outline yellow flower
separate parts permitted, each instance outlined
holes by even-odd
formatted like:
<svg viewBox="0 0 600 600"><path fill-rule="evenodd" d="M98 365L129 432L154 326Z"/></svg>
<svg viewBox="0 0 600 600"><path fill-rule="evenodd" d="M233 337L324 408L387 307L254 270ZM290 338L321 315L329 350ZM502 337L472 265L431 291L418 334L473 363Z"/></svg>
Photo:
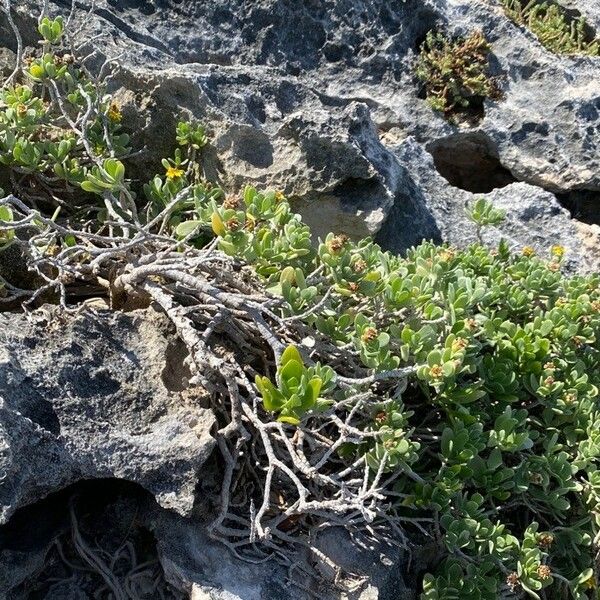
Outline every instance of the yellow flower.
<svg viewBox="0 0 600 600"><path fill-rule="evenodd" d="M397 441L392 438L392 439L385 440L383 444L385 449L390 451L394 449L397 444L396 442Z"/></svg>
<svg viewBox="0 0 600 600"><path fill-rule="evenodd" d="M276 202L280 202L284 200L285 198L285 197L282 191L276 191L275 194L275 200Z"/></svg>
<svg viewBox="0 0 600 600"><path fill-rule="evenodd" d="M121 111L119 107L116 103L111 103L111 104L107 112L107 116L112 122L116 123L120 123L122 119L122 115Z"/></svg>
<svg viewBox="0 0 600 600"><path fill-rule="evenodd" d="M552 256L559 258L563 257L565 253L565 248L562 246L558 245L554 245L553 247L552 245L551 252Z"/></svg>
<svg viewBox="0 0 600 600"><path fill-rule="evenodd" d="M179 178L184 175L184 171L181 169L174 167L169 167L166 171L166 177L171 180Z"/></svg>
<svg viewBox="0 0 600 600"><path fill-rule="evenodd" d="M246 215L244 227L247 231L254 231L254 230L256 226L256 220L250 213L246 213Z"/></svg>
<svg viewBox="0 0 600 600"><path fill-rule="evenodd" d="M477 322L474 318L469 318L464 321L465 328L468 330L472 330L476 328L477 326Z"/></svg>
<svg viewBox="0 0 600 600"><path fill-rule="evenodd" d="M592 576L584 582L583 583L584 587L588 589L594 589L597 585L596 580L594 576Z"/></svg>
<svg viewBox="0 0 600 600"><path fill-rule="evenodd" d="M535 253L535 249L530 246L525 246L522 250L522 254L527 257L530 257L534 255Z"/></svg>

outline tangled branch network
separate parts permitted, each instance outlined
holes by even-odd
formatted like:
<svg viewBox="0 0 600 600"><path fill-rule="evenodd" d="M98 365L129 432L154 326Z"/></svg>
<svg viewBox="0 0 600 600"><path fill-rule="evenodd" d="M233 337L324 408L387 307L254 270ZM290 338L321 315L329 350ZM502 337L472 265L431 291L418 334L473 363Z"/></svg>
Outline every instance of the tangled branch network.
<svg viewBox="0 0 600 600"><path fill-rule="evenodd" d="M300 320L283 316L284 299L267 294L251 268L216 249L214 242L199 250L155 233L172 208L168 206L145 226L120 220L103 223L112 230L111 235L69 228L44 217L11 194L0 201L0 205L11 207L15 220L0 228L38 232L17 242L29 258L29 264L43 283L34 293L5 284L9 293L4 300L28 296L24 303L31 306L37 298L54 294L65 311L81 310L68 304L69 288L75 286L104 288L116 307L126 297L144 303L153 302L167 314L189 353L187 360L192 376L189 384L201 386L209 395L222 427L215 433L225 466L219 512L209 529L236 551L257 552L257 544L286 558L280 547L294 540L293 532L311 522L318 530L332 524L349 528L383 529L397 540L403 539L398 520L387 512L386 491L400 472L385 475L385 459L374 477L364 454L348 465L337 451L346 444L359 444L378 433L363 431L356 426L369 411L370 385L400 375L393 372L353 379L349 375L363 371L352 352L334 347L324 339L310 357L338 366L340 383L349 390L344 399L296 426L274 421L266 415L253 381L258 372L273 370L286 345L314 336ZM75 242L51 257L46 250L66 236Z"/></svg>

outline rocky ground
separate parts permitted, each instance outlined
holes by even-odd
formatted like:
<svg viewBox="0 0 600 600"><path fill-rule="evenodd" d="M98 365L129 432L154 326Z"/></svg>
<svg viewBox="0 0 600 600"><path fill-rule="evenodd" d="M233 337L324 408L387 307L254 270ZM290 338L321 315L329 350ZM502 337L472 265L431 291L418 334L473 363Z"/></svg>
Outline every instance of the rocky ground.
<svg viewBox="0 0 600 600"><path fill-rule="evenodd" d="M207 173L232 190L250 183L283 190L317 233L343 232L353 237L372 235L386 248L401 252L425 238L462 245L474 239L475 232L462 213L466 203L483 194L508 211L508 221L487 235L490 242L506 237L514 248L530 244L543 253L552 243L565 245L570 270L598 270L600 260L600 58L557 56L544 49L531 33L507 20L497 0L214 0L210 2L166 0L99 0L89 15L78 2L77 19L86 23L96 58L116 57L109 85L123 107L124 124L144 152L131 159L131 172L143 182L174 147L173 127L181 114L193 115L208 124L213 142L205 157ZM134 590L135 598L255 599L302 598L309 592L285 587L286 575L271 565L242 564L208 539L202 525L213 508L206 499L219 473L212 461L211 413L202 407L202 391L186 389L183 356L165 321L151 310L114 314L101 310L58 321L42 311L32 323L16 313L0 317L0 520L0 598L89 598L92 589ZM501 98L483 104L479 120L452 124L430 108L414 75L415 54L427 31L439 25L457 36L481 28L492 43L492 72L500 79ZM347 592L333 592L331 587L312 590L319 596L395 599L415 597L414 577L424 557L409 562L408 553L386 548L362 548L332 532L318 541L324 552L344 568ZM27 45L33 43L38 1L18 2L18 22ZM600 12L593 2L562 0L574 14L581 13L600 31ZM16 46L0 14L0 64L10 66ZM50 2L51 11L68 11L69 2ZM113 561L112 578L97 565L98 555L104 565Z"/></svg>

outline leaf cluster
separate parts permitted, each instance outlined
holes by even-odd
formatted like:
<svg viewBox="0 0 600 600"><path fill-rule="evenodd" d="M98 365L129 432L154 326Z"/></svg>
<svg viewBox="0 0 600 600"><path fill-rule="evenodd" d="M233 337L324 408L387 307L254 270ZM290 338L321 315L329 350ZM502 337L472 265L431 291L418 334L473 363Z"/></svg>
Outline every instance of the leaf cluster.
<svg viewBox="0 0 600 600"><path fill-rule="evenodd" d="M527 27L533 32L547 49L557 54L569 54L600 55L600 39L591 39L586 29L586 21L584 17L570 19L562 6L553 2L536 0L501 0L507 16L516 23Z"/></svg>
<svg viewBox="0 0 600 600"><path fill-rule="evenodd" d="M438 31L430 31L422 45L415 69L416 76L424 85L428 101L432 108L449 116L455 113L477 108L483 99L496 97L498 93L496 81L489 73L489 56L491 48L483 33L479 31L473 32L465 38L452 39Z"/></svg>

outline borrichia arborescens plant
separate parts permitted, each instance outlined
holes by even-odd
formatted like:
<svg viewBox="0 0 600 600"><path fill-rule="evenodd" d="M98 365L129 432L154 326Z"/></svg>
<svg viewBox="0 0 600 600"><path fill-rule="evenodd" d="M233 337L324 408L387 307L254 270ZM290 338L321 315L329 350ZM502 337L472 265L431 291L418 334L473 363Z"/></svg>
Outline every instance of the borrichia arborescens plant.
<svg viewBox="0 0 600 600"><path fill-rule="evenodd" d="M41 38L40 51L26 55L13 76L0 90L0 163L9 169L14 189L21 190L40 206L73 207L82 189L90 191L103 190L116 192L119 187L118 174L112 171L113 161L105 173L104 160L124 156L127 152L128 136L120 131L121 112L105 93L100 75L95 78L73 52L73 42L64 30L64 22L60 17L53 19L45 16L40 19L38 28ZM126 197L127 191L123 189L125 210L132 211L132 199Z"/></svg>
<svg viewBox="0 0 600 600"><path fill-rule="evenodd" d="M197 123L181 122L173 139L178 148L136 197L123 162L108 149L86 154L94 121L68 122L58 106L65 140L72 136L81 171L76 180L59 179L49 158L31 167L31 179L15 178L12 192L0 201L0 244L18 245L39 277L39 289L4 288L7 299L22 298L29 309L43 292L52 292L64 310L72 310L78 284L103 290L113 307L152 302L167 314L188 349L192 388L201 386L218 419L217 439L223 466L223 482L209 531L239 555L296 564L289 548L298 543L319 554L307 540L331 524L403 544L437 543L439 562L423 579L422 599L587 598L596 597L600 516L600 411L598 407L600 311L600 276L566 276L561 272L565 249L557 245L541 256L532 248L510 249L505 242L491 250L479 242L462 249L425 242L400 257L384 251L369 239L357 241L333 232L313 245L309 229L282 194L247 188L240 194L228 194L203 177L202 148L208 143L207 130ZM467 208L476 232L499 223L504 215L483 198ZM54 177L52 191L62 209L58 214L51 202L36 202L37 181ZM58 201L72 196L68 186L81 188L76 211ZM63 75L49 69L45 86ZM0 160L10 161L14 153L3 147ZM100 105L115 111L108 97ZM67 182L61 198L57 181ZM16 174L24 166L10 163Z"/></svg>

